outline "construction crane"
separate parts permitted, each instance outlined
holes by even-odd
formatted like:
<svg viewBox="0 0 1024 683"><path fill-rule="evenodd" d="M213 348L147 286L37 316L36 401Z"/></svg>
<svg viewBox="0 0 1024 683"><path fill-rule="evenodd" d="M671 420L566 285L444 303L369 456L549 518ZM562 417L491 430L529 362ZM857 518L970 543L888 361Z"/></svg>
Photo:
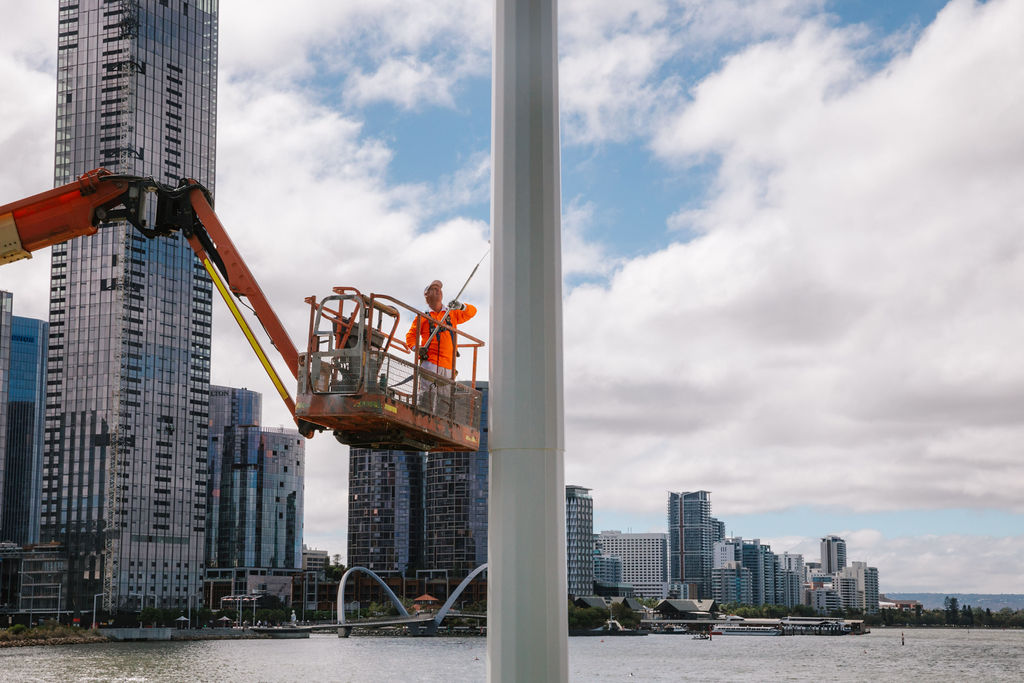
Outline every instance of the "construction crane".
<svg viewBox="0 0 1024 683"><path fill-rule="evenodd" d="M77 181L0 207L0 265L31 256L31 252L72 239L95 234L103 223L125 220L148 239L184 237L203 265L304 436L328 430L343 444L360 447L440 451L470 451L479 449L481 396L476 389L477 358L484 342L442 322L438 326L455 334L456 348L471 351L472 371L468 381L456 382L422 369L414 360L420 356L419 339L412 349L395 335L403 310L415 316L421 313L391 296L363 293L353 287L337 287L325 298L307 297L310 308L309 334L304 352L298 350L215 213L209 192L196 180L186 179L174 187L147 177L114 174L103 168L84 173ZM238 305L245 300L297 383L295 400L274 368ZM148 200L156 198L155 219L149 220Z"/></svg>

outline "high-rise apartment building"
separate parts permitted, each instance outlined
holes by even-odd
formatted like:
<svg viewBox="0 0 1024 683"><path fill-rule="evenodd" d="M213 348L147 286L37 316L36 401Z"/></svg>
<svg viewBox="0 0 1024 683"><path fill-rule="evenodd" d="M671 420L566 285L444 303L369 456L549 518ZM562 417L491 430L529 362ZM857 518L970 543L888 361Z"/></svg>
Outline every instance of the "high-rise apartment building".
<svg viewBox="0 0 1024 683"><path fill-rule="evenodd" d="M752 576L750 570L744 567L740 561L730 560L712 569L712 590L711 597L720 604L733 603L748 605L753 603L752 582Z"/></svg>
<svg viewBox="0 0 1024 683"><path fill-rule="evenodd" d="M621 558L602 554L595 553L594 558L594 578L595 582L610 584L617 584L623 582L623 566Z"/></svg>
<svg viewBox="0 0 1024 683"><path fill-rule="evenodd" d="M43 434L48 324L40 320L10 315L7 306L0 327L7 331L0 342L0 369L0 392L3 396L5 407L1 409L6 426L0 434L0 542L7 541L23 546L38 543L43 449ZM0 298L0 309L4 308L4 300Z"/></svg>
<svg viewBox="0 0 1024 683"><path fill-rule="evenodd" d="M212 559L210 565L218 568L233 567L301 569L302 563L302 524L304 477L304 439L294 430L242 426L225 429L219 486L217 523L209 528L216 549L215 564Z"/></svg>
<svg viewBox="0 0 1024 683"><path fill-rule="evenodd" d="M666 597L668 588L667 555L668 536L663 533L622 533L618 531L610 530L600 532L598 539L603 555L621 558L622 564L622 581L633 586L636 594L640 596L660 599Z"/></svg>
<svg viewBox="0 0 1024 683"><path fill-rule="evenodd" d="M848 566L841 569L835 574L834 585L839 595L842 608L858 610L867 613L878 613L878 572L877 568L867 566L865 562L854 561Z"/></svg>
<svg viewBox="0 0 1024 683"><path fill-rule="evenodd" d="M593 500L589 494L590 489L579 486L566 485L566 503L567 583L569 594L575 596L585 596L594 594L595 569L594 564Z"/></svg>
<svg viewBox="0 0 1024 683"><path fill-rule="evenodd" d="M724 537L724 524L711 516L710 492L704 491L690 492L669 492L667 505L669 556L669 579L671 583L684 585L690 598L705 598L711 595L711 571L713 564L713 544Z"/></svg>
<svg viewBox="0 0 1024 683"><path fill-rule="evenodd" d="M347 566L363 566L381 575L387 573L409 575L423 566L425 453L419 452L360 449L353 447L350 451L349 468Z"/></svg>
<svg viewBox="0 0 1024 683"><path fill-rule="evenodd" d="M757 605L770 604L774 597L774 555L771 551L770 546L762 544L759 539L742 540L741 557L741 564L751 572L752 604Z"/></svg>
<svg viewBox="0 0 1024 683"><path fill-rule="evenodd" d="M479 566L487 562L487 527L489 459L488 448L488 382L477 382L476 387L482 394L480 446L478 451L430 453L426 456L422 519L425 525L423 547L423 569L448 571L450 577L463 577Z"/></svg>
<svg viewBox="0 0 1024 683"><path fill-rule="evenodd" d="M0 290L0 495L2 495L5 477L6 459L7 411L7 398L9 379L10 361L11 328L13 316L13 294L6 291ZM2 528L4 505L0 499L0 528ZM5 540L0 533L0 543Z"/></svg>
<svg viewBox="0 0 1024 683"><path fill-rule="evenodd" d="M821 539L820 543L821 555L821 569L826 573L833 574L847 566L847 552L845 540L832 534Z"/></svg>
<svg viewBox="0 0 1024 683"><path fill-rule="evenodd" d="M219 556L219 534L222 493L221 474L226 460L229 474L233 462L245 460L242 452L248 444L257 442L261 419L262 397L260 393L243 388L211 385L209 404L207 498L206 507L206 539L205 561L207 568L231 566L227 561L222 565Z"/></svg>
<svg viewBox="0 0 1024 683"><path fill-rule="evenodd" d="M743 539L738 537L733 538L727 538L717 541L713 545L713 549L712 568L719 568L724 566L726 562L742 561L742 555Z"/></svg>
<svg viewBox="0 0 1024 683"><path fill-rule="evenodd" d="M212 291L209 278L181 237L148 240L124 223L102 224L97 235L53 247L51 258L50 325L40 540L62 542L68 550L68 610L90 611L94 595L102 593L104 608L183 607L201 590L205 538L208 404ZM93 167L104 166L117 173L151 176L168 184L190 176L214 190L218 20L218 0L60 0L58 25L55 184L66 184Z"/></svg>

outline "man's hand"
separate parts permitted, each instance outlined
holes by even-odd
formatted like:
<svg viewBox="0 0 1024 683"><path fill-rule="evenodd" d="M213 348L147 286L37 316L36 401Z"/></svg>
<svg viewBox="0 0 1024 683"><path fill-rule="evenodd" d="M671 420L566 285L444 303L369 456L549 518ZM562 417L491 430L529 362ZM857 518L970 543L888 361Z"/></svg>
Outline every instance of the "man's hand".
<svg viewBox="0 0 1024 683"><path fill-rule="evenodd" d="M448 309L453 310L464 310L467 306L465 304L460 302L457 300L453 300L448 303Z"/></svg>

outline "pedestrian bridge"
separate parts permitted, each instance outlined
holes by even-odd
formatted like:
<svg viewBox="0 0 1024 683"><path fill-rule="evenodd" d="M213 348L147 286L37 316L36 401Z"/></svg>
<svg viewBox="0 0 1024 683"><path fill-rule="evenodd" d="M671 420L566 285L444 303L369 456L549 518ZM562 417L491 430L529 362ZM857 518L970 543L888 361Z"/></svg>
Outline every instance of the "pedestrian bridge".
<svg viewBox="0 0 1024 683"><path fill-rule="evenodd" d="M340 581L338 594L339 618L336 626L339 636L347 637L353 628L378 628L386 626L407 626L411 634L418 635L435 635L441 623L451 612L451 608L472 580L488 568L486 562L470 572L451 594L436 614L410 615L401 601L387 584L372 570L362 567L352 567L347 570ZM347 621L344 609L345 601L345 589L349 576L356 572L363 573L369 576L381 586L398 612L399 616L382 619ZM473 615L474 618L481 618L480 615ZM460 613L454 613L458 616L464 616Z"/></svg>

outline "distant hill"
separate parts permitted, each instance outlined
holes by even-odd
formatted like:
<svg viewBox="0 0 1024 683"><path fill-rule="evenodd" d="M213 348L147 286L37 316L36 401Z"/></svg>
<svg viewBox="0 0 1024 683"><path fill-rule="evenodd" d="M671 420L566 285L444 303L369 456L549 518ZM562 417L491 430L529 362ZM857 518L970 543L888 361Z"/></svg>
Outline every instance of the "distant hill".
<svg viewBox="0 0 1024 683"><path fill-rule="evenodd" d="M924 609L943 609L946 597L955 597L960 605L967 605L984 609L989 609L994 612L1007 607L1014 610L1024 609L1024 594L976 594L954 593L887 593L886 596L892 599L915 600L921 603Z"/></svg>

